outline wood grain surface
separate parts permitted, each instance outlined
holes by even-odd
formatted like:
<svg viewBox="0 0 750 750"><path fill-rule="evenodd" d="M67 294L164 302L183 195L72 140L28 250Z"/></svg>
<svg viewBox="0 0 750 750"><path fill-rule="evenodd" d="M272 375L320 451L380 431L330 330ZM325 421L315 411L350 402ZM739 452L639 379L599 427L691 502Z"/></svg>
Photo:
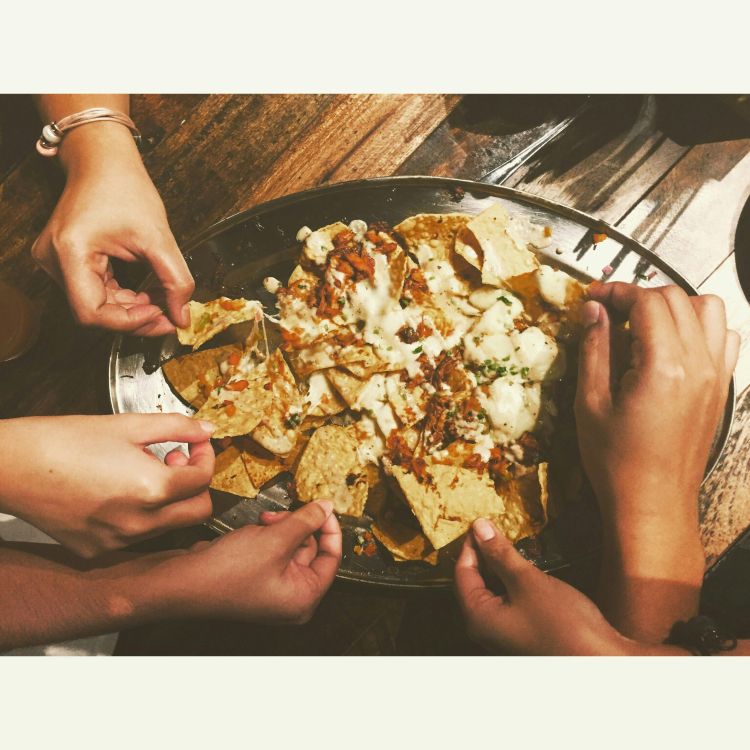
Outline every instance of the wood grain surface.
<svg viewBox="0 0 750 750"><path fill-rule="evenodd" d="M267 199L328 182L392 174L436 174L478 179L527 145L552 121L579 105L581 97L489 97L441 95L389 96L204 95L156 96L132 96L132 114L145 136L144 161L164 200L175 236L182 243L217 220ZM750 192L750 140L691 139L672 131L668 114L675 102L653 97L599 97L587 115L559 140L505 183L597 215L634 235L706 291L720 295L726 302L730 323L744 338L738 373L738 409L730 444L701 498L702 535L709 564L718 558L750 524L750 310L739 283L732 254L737 220ZM108 412L106 366L111 334L79 328L72 320L63 294L33 265L28 251L54 206L64 183L53 162L36 157L32 149L39 127L26 97L0 97L0 277L26 292L42 312L42 332L35 349L18 361L0 365L0 418L36 414ZM387 595L335 585L308 626L291 630L225 623L166 623L121 634L118 653L251 653L360 654L481 653L466 638L451 594L416 597ZM587 571L576 582L585 587Z"/></svg>

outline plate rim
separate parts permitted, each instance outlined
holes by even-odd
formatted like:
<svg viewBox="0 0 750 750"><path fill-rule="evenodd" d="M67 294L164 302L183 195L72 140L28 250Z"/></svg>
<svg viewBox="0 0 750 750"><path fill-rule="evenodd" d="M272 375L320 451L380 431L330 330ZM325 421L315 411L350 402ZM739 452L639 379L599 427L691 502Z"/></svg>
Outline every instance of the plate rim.
<svg viewBox="0 0 750 750"><path fill-rule="evenodd" d="M190 238L183 246L183 255L187 256L202 244L236 226L270 211L323 195L346 191L403 185L443 186L447 189L460 189L467 193L482 192L487 197L498 197L542 208L595 230L599 230L621 244L630 246L660 270L666 273L690 295L699 295L698 290L674 267L640 242L608 222L566 204L515 188L462 178L425 175L395 175L336 182L291 193L267 200L220 219ZM707 482L722 459L733 428L736 410L736 387L733 373L729 386L724 413L723 428L714 458L705 471L701 486ZM354 576L337 574L337 578L375 586L408 590L443 589L453 581L438 580L419 583L374 581ZM113 340L108 363L109 398L113 414L121 414L117 400L117 355L126 336L119 332ZM574 563L566 562L555 568L553 572L567 569ZM152 272L144 281L141 288L146 286L155 278ZM212 518L206 525L219 533L218 527L211 525Z"/></svg>

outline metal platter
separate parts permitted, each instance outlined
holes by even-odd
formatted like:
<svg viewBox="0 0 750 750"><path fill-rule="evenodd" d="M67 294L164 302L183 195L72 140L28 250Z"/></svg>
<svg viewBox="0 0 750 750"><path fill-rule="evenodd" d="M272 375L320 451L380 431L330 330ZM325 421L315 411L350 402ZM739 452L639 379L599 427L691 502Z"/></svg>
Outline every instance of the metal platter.
<svg viewBox="0 0 750 750"><path fill-rule="evenodd" d="M510 212L551 228L553 243L541 253L548 262L583 280L618 280L652 287L674 282L692 294L697 293L682 276L639 243L605 223L576 210L509 188L456 179L429 177L392 177L337 184L280 198L221 221L195 239L185 254L196 281L195 299L204 301L222 294L261 300L269 312L275 312L274 299L263 288L262 279L270 274L285 281L293 267L300 249L294 237L301 226L319 227L339 220L346 222L359 218L369 222L379 220L394 224L413 214L459 212L477 214L495 200L505 205ZM110 394L113 412L178 412L190 415L191 410L174 395L162 376L160 365L176 354L187 352L173 335L158 340L118 337L112 348L109 371ZM452 582L453 559L449 548L435 567L419 562L395 563L383 547L372 557L354 555L358 529L369 527L369 519L344 519L344 553L339 578L398 588L444 587ZM599 545L598 516L592 499L584 497L562 509L539 537L522 549L542 570L554 572L594 553ZM219 534L257 521L261 511L286 508L291 504L286 489L290 476L283 475L264 488L256 499L248 500L212 490L215 516L208 525ZM734 408L734 388L732 384L722 425L717 434L705 476L713 470L729 434ZM164 443L154 450L161 457L176 445ZM593 245L592 233L606 233L606 240ZM219 336L209 346L222 343Z"/></svg>

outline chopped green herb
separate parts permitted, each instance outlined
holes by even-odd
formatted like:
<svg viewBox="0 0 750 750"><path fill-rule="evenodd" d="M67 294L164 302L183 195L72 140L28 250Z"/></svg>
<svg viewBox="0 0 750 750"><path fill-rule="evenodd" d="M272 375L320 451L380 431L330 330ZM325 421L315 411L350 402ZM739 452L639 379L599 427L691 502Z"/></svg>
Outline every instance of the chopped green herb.
<svg viewBox="0 0 750 750"><path fill-rule="evenodd" d="M290 429L294 427L299 425L301 421L301 413L292 413L287 416L285 420L285 426Z"/></svg>
<svg viewBox="0 0 750 750"><path fill-rule="evenodd" d="M418 354L422 352L423 350L423 346L421 345L412 350L414 354Z"/></svg>
<svg viewBox="0 0 750 750"><path fill-rule="evenodd" d="M497 298L498 300L503 302L506 306L511 306L512 304L511 300L506 297L506 296L502 295Z"/></svg>
<svg viewBox="0 0 750 750"><path fill-rule="evenodd" d="M529 373L529 367L522 367L520 373L521 371L521 375L523 378L527 378Z"/></svg>
<svg viewBox="0 0 750 750"><path fill-rule="evenodd" d="M410 303L410 300L406 298L402 298L398 301L402 309L406 308Z"/></svg>
<svg viewBox="0 0 750 750"><path fill-rule="evenodd" d="M487 415L486 411L483 409L477 413L477 418L480 420L485 420L487 419Z"/></svg>
<svg viewBox="0 0 750 750"><path fill-rule="evenodd" d="M338 304L341 308L342 307L344 306L346 302L346 298L344 297L340 297L338 300Z"/></svg>
<svg viewBox="0 0 750 750"><path fill-rule="evenodd" d="M510 355L506 355L502 360L504 362L508 361L510 359Z"/></svg>

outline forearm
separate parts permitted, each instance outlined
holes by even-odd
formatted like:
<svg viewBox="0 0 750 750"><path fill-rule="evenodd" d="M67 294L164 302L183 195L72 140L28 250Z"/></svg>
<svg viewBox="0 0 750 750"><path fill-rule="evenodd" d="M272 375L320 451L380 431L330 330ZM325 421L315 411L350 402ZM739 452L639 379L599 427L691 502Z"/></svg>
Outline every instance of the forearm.
<svg viewBox="0 0 750 750"><path fill-rule="evenodd" d="M164 575L164 570L174 565L178 557L189 553L179 551L139 557L104 568L82 570L31 552L13 545L0 546L0 651L22 646L63 640L108 632L153 621L172 614L178 606L178 594L171 590L169 580L174 577Z"/></svg>
<svg viewBox="0 0 750 750"><path fill-rule="evenodd" d="M704 556L698 534L697 525L692 521L679 518L632 519L620 517L604 523L602 565L599 592L599 605L610 623L627 637L654 643L661 642L668 634L675 621L688 619L697 614L704 570ZM663 496L653 501L666 504L672 501Z"/></svg>
<svg viewBox="0 0 750 750"><path fill-rule="evenodd" d="M60 163L68 175L99 168L109 162L122 162L136 166L141 166L141 160L134 139L126 127L118 123L105 121L83 125L66 133L58 151ZM35 97L37 108L43 121L50 122L92 107L103 107L129 114L129 96L117 94L43 94Z"/></svg>

